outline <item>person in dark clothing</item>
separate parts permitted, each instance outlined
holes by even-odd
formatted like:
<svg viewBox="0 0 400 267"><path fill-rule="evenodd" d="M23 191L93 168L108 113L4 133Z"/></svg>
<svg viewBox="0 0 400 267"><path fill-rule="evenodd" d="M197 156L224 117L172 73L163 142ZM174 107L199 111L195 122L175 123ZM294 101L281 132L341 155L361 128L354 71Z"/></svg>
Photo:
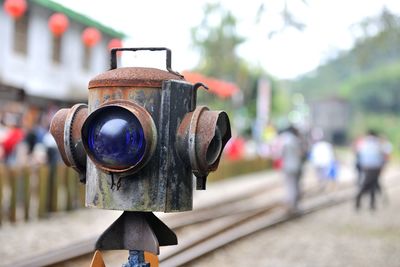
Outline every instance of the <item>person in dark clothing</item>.
<svg viewBox="0 0 400 267"><path fill-rule="evenodd" d="M359 162L361 170L362 177L358 192L356 196L356 209L358 210L361 206L361 199L364 194L369 193L370 197L370 209L373 210L376 208L375 204L375 200L376 192L380 191L379 178L380 174L386 158L385 151L382 141L378 136L376 132L371 129L368 133L360 142L357 149L357 152L359 156Z"/></svg>
<svg viewBox="0 0 400 267"><path fill-rule="evenodd" d="M30 131L28 131L26 135L24 140L27 145L27 151L28 155L31 155L33 152L35 146L37 142L37 137L35 132L32 128Z"/></svg>
<svg viewBox="0 0 400 267"><path fill-rule="evenodd" d="M356 209L360 209L361 205L361 199L363 195L369 193L370 197L370 209L373 210L376 208L375 203L375 197L379 187L378 184L378 180L380 173L380 169L378 168L373 168L375 169L371 169L365 170L363 171L364 175L360 188L356 197Z"/></svg>

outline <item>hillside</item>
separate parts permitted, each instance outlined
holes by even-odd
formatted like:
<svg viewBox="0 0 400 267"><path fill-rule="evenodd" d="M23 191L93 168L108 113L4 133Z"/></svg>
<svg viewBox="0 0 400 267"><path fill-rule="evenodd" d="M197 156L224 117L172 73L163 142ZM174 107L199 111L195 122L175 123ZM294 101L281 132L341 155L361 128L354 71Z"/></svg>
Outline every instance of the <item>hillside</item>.
<svg viewBox="0 0 400 267"><path fill-rule="evenodd" d="M399 103L400 97L400 51L399 47L400 41L400 18L387 10L383 10L379 17L373 18L369 18L354 26L363 33L357 40L355 45L351 50L342 52L334 59L319 67L313 72L303 76L296 80L289 82L289 88L293 91L303 93L307 99L312 100L334 95L338 96L342 96L351 101L356 109L366 110L376 112L395 112L400 111Z"/></svg>
<svg viewBox="0 0 400 267"><path fill-rule="evenodd" d="M342 97L348 100L351 106L351 116L348 130L350 137L354 138L368 129L373 128L377 130L391 141L395 147L400 147L400 48L400 17L384 9L378 17L368 18L354 26L361 34L356 40L354 47L348 51L343 51L335 58L320 66L314 71L295 80L285 83L290 91L302 93L309 102L334 96ZM400 152L394 149L395 155Z"/></svg>

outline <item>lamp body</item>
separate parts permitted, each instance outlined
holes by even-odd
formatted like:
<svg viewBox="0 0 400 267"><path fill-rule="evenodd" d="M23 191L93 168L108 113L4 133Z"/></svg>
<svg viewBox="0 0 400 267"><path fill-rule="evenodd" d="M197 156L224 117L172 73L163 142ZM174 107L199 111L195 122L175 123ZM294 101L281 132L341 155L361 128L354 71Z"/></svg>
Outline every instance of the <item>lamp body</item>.
<svg viewBox="0 0 400 267"><path fill-rule="evenodd" d="M88 105L90 114L100 107L119 100L129 101L145 108L154 122L157 134L157 145L151 159L137 172L129 175L104 172L91 161L87 161L86 184L86 206L107 209L138 211L160 211L165 212L184 211L192 209L193 181L191 168L180 159L175 148L177 128L186 114L195 109L196 90L193 89L193 85L183 81L178 81L179 77L165 71L148 68L121 68L107 72L105 78L95 78L89 84L89 94ZM148 81L145 77L156 77L157 81ZM122 77L133 79L125 84ZM113 77L120 77L118 81L113 81ZM106 87L104 83L109 83Z"/></svg>

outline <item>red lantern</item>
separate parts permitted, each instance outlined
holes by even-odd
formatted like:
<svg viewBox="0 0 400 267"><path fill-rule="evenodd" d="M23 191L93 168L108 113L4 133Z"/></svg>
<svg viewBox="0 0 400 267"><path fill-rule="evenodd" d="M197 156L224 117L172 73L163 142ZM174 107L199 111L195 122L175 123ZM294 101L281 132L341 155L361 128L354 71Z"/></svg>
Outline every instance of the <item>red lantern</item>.
<svg viewBox="0 0 400 267"><path fill-rule="evenodd" d="M121 48L122 46L122 41L120 39L114 38L115 39L111 39L108 44L108 48L111 52L111 49L116 48ZM117 54L117 56L121 56L123 52L119 51L115 54Z"/></svg>
<svg viewBox="0 0 400 267"><path fill-rule="evenodd" d="M4 3L4 8L7 13L14 18L18 18L24 15L25 12L27 8L27 5L26 0L6 0Z"/></svg>
<svg viewBox="0 0 400 267"><path fill-rule="evenodd" d="M82 39L84 43L87 47L92 47L96 45L101 39L101 35L100 31L95 28L91 27L89 27L85 29L82 34Z"/></svg>
<svg viewBox="0 0 400 267"><path fill-rule="evenodd" d="M49 18L48 25L52 33L57 37L61 36L67 29L69 25L69 22L68 17L61 13L55 13Z"/></svg>
<svg viewBox="0 0 400 267"><path fill-rule="evenodd" d="M119 39L113 38L115 39L111 39L108 44L108 49L111 50L113 48L118 48L122 47L122 41Z"/></svg>

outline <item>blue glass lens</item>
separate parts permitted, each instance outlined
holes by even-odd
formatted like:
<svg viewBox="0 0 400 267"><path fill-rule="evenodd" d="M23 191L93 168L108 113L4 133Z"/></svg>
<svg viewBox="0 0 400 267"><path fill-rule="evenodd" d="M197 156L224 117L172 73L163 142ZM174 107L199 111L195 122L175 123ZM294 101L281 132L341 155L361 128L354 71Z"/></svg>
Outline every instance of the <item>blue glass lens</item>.
<svg viewBox="0 0 400 267"><path fill-rule="evenodd" d="M143 128L136 116L124 108L112 106L114 107L105 107L98 111L89 123L88 128L87 144L89 149L96 160L104 166L114 169L125 169L135 165L142 159L145 152L146 142L144 135Z"/></svg>

